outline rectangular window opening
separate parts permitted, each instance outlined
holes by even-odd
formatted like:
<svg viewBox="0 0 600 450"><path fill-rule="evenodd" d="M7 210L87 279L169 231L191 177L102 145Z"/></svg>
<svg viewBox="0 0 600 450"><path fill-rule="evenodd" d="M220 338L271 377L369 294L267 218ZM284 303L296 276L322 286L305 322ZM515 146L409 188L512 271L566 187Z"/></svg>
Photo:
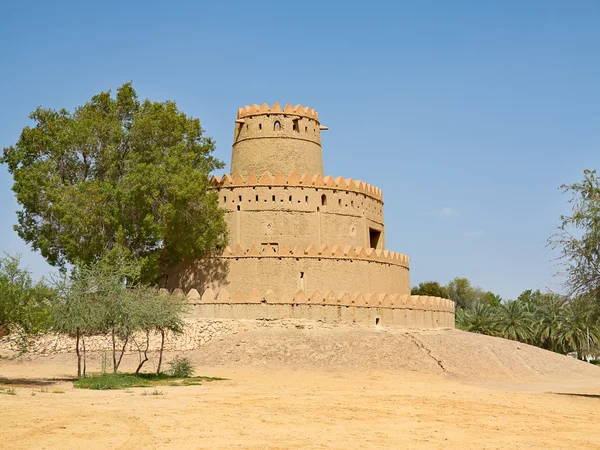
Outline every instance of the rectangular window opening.
<svg viewBox="0 0 600 450"><path fill-rule="evenodd" d="M381 235L381 231L371 228L369 228L370 247L375 249L380 248Z"/></svg>

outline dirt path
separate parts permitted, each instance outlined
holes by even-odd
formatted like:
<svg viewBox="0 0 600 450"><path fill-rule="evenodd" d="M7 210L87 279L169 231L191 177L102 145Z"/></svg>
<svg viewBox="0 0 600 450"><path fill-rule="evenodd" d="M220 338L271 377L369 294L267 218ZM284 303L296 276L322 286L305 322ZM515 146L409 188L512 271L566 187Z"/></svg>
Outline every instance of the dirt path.
<svg viewBox="0 0 600 450"><path fill-rule="evenodd" d="M61 356L24 362L4 364L0 367L4 385L10 380L18 395L0 395L0 448L13 449L152 449L157 448L188 449L279 449L418 448L529 449L600 448L597 414L600 403L600 380L596 377L574 381L528 383L524 385L490 382L486 386L460 383L443 375L396 371L330 371L208 367L197 368L197 374L225 377L229 380L188 387L161 387L162 395L141 395L154 389L132 389L128 391L94 391L73 389L70 382L59 380L72 375L72 355ZM546 392L584 392L591 396L557 395Z"/></svg>

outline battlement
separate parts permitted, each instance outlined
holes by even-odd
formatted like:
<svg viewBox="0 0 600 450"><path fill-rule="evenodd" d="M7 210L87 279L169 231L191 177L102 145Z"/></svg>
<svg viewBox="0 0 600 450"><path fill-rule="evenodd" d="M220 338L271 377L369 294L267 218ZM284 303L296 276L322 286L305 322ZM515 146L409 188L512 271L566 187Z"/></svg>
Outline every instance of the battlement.
<svg viewBox="0 0 600 450"><path fill-rule="evenodd" d="M297 258L306 257L361 260L391 264L409 268L409 256L387 250L371 248L344 246L337 245L331 246L324 244L319 248L315 245L310 245L304 248L299 245L290 248L284 244L277 245L265 244L260 248L254 243L249 249L245 249L239 244L232 248L226 247L221 256L227 258L254 257L258 258L271 257L279 258L286 257Z"/></svg>
<svg viewBox="0 0 600 450"><path fill-rule="evenodd" d="M293 107L288 102L282 110L278 102L275 102L271 108L266 102L260 106L255 104L238 109L237 118L238 120L250 116L266 114L279 114L292 115L309 118L318 122L319 120L318 113L313 109L307 106L305 107L299 104Z"/></svg>
<svg viewBox="0 0 600 450"><path fill-rule="evenodd" d="M256 289L249 290L248 292L238 291L231 293L226 289L222 287L216 294L210 287L201 294L195 289L190 289L186 295L182 289L175 289L170 295L186 299L189 303L220 304L304 304L391 308L450 312L454 312L455 306L453 301L438 297L380 293L346 292L324 292L314 291L310 293L299 290L294 293L289 293L278 296L270 289L262 293ZM170 294L165 288L161 293Z"/></svg>
<svg viewBox="0 0 600 450"><path fill-rule="evenodd" d="M210 186L215 187L262 186L284 186L315 187L327 189L336 189L350 191L360 193L383 202L382 191L378 188L362 181L349 178L338 177L334 178L330 175L323 177L319 174L311 176L307 173L299 175L292 171L286 178L280 171L274 177L270 172L266 171L259 178L253 173L249 173L245 178L242 174L236 173L232 175L226 174L222 178L216 175L210 178Z"/></svg>

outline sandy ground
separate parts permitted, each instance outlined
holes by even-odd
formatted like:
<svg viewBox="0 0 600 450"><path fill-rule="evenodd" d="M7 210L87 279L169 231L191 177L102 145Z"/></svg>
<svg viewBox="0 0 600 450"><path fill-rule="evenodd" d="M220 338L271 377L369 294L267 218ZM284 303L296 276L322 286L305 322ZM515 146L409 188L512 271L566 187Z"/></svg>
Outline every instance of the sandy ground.
<svg viewBox="0 0 600 450"><path fill-rule="evenodd" d="M137 449L141 448L204 449L244 448L248 449L449 448L497 449L546 448L600 448L597 416L600 405L600 372L597 368L521 345L527 357L517 356L517 368L509 368L510 359L499 348L515 349L515 343L457 332L398 334L383 339L392 339L394 345L419 339L413 347L424 354L399 354L400 361L415 358L423 361L423 366L411 363L406 367L375 369L371 363L357 364L357 352L350 360L355 368L330 364L311 362L310 350L304 363L276 358L277 365L261 347L263 341L271 342L276 354L296 340L306 342L306 331L284 332L270 330L288 343L275 343L271 332L241 334L216 343L190 356L198 362L213 360L214 364L195 367L197 375L225 377L229 380L188 387L158 387L163 395L141 395L155 388L138 388L125 391L94 391L73 389L70 381L75 367L74 355L56 355L0 364L0 386L14 386L18 395L0 395L0 448L21 449ZM496 377L471 377L473 360L463 367L457 366L440 342L452 347L459 341L465 346L470 341L494 349L495 356L488 361L481 356L475 359L481 366L505 359L502 371L494 370ZM520 378L519 364L538 359ZM315 341L309 346L330 345L331 334L324 333L321 344ZM548 361L552 374L542 373L543 359ZM242 355L253 355L254 364L239 360ZM433 359L426 354L434 351L448 358ZM438 362L448 367L443 371Z"/></svg>

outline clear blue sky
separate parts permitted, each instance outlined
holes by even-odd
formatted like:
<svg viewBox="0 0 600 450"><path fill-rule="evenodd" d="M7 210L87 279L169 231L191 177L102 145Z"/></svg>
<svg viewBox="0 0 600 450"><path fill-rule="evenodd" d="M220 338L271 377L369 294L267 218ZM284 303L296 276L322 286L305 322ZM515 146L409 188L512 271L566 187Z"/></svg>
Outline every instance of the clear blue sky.
<svg viewBox="0 0 600 450"><path fill-rule="evenodd" d="M438 1L408 2L260 1L120 2L2 2L0 16L0 148L15 143L35 106L72 109L102 90L114 89L131 79L141 98L173 100L188 114L199 117L208 134L217 140L217 157L229 163L236 108L250 103L300 103L314 107L329 130L323 134L325 173L364 180L383 189L388 248L410 255L412 285L430 278L444 283L459 275L506 298L515 298L524 288L560 289L560 279L551 277L555 268L545 244L561 214L569 211L566 197L557 186L581 180L583 168L597 169L600 155L600 1ZM38 277L52 269L12 231L17 206L10 188L12 181L4 166L0 168L0 249L20 254Z"/></svg>

